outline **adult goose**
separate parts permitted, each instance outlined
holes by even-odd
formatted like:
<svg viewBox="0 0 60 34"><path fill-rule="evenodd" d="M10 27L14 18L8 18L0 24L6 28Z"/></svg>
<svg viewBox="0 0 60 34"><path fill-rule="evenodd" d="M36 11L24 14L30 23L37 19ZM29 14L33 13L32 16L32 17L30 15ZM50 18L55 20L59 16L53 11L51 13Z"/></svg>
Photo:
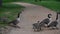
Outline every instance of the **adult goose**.
<svg viewBox="0 0 60 34"><path fill-rule="evenodd" d="M16 19L9 22L8 24L9 24L10 26L21 28L16 25L20 22L20 13L18 13L18 15ZM12 24L13 25L11 25L11 24Z"/></svg>
<svg viewBox="0 0 60 34"><path fill-rule="evenodd" d="M46 24L46 27L51 20L51 18L52 14L48 14L48 18L43 19L40 23L40 26L45 26Z"/></svg>

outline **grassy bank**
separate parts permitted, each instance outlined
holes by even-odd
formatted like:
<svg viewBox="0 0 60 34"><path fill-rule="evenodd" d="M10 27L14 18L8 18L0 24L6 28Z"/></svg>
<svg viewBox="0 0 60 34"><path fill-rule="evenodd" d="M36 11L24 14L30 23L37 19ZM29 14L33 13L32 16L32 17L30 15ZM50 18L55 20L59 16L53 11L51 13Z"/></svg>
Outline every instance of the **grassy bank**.
<svg viewBox="0 0 60 34"><path fill-rule="evenodd" d="M16 4L4 3L3 4L3 5L0 9L0 17L4 17L4 16L8 17L9 20L13 20L16 19L17 16L19 12L21 12L24 7ZM6 23L4 23L0 22L0 25L6 25Z"/></svg>
<svg viewBox="0 0 60 34"><path fill-rule="evenodd" d="M21 0L1 0L4 2L19 2L23 0Z"/></svg>
<svg viewBox="0 0 60 34"><path fill-rule="evenodd" d="M9 2L33 2L35 0L3 0L4 3Z"/></svg>
<svg viewBox="0 0 60 34"><path fill-rule="evenodd" d="M42 1L40 2L32 2L35 4L43 6L53 10L57 12L60 12L60 2L52 1Z"/></svg>
<svg viewBox="0 0 60 34"><path fill-rule="evenodd" d="M23 0L23 2L31 3L43 6L48 8L57 12L60 12L60 2L59 2L55 0L44 0L36 2L33 0Z"/></svg>

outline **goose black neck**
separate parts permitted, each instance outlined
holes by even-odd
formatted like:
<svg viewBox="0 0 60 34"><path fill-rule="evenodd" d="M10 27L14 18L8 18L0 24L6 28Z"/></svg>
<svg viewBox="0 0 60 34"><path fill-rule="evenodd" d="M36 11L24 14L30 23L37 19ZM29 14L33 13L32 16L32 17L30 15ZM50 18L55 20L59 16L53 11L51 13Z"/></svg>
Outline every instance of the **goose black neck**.
<svg viewBox="0 0 60 34"><path fill-rule="evenodd" d="M57 21L58 19L58 14L57 12L56 19Z"/></svg>
<svg viewBox="0 0 60 34"><path fill-rule="evenodd" d="M51 18L51 14L48 14L48 18Z"/></svg>
<svg viewBox="0 0 60 34"><path fill-rule="evenodd" d="M21 17L20 16L20 13L19 12L17 18Z"/></svg>

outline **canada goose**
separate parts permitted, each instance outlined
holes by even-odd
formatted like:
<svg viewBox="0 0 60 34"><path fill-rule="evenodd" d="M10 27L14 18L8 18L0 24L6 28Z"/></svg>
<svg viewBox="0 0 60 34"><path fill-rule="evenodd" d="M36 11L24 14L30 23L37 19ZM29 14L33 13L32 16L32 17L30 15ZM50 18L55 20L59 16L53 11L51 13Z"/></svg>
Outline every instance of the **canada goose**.
<svg viewBox="0 0 60 34"><path fill-rule="evenodd" d="M40 22L41 25L45 25L46 24L47 26L50 21L52 15L50 14L48 14L48 18L45 19Z"/></svg>
<svg viewBox="0 0 60 34"><path fill-rule="evenodd" d="M16 19L11 21L8 23L10 26L17 27L16 25L19 23L20 19L19 16L20 18L20 13L18 13L18 15ZM11 24L12 24L12 25L11 26Z"/></svg>
<svg viewBox="0 0 60 34"><path fill-rule="evenodd" d="M56 19L55 21L52 21L48 26L48 27L52 27L52 29L58 28L57 27L58 23Z"/></svg>

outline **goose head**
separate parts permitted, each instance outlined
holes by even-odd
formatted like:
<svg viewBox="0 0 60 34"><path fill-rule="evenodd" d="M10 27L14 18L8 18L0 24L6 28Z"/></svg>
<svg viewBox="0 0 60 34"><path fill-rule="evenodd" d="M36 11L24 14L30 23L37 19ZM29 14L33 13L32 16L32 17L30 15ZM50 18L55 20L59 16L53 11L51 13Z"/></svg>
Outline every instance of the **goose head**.
<svg viewBox="0 0 60 34"><path fill-rule="evenodd" d="M48 18L51 18L52 16L52 14L48 14Z"/></svg>

